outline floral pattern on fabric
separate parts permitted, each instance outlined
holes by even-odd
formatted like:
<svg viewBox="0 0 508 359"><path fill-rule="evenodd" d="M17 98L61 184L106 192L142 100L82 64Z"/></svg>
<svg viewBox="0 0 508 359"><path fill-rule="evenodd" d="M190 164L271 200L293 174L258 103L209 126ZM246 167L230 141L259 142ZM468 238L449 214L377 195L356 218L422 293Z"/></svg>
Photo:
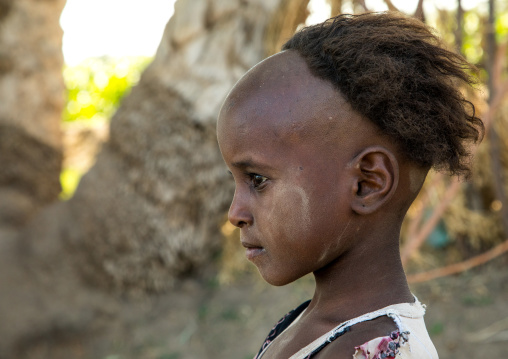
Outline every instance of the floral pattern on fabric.
<svg viewBox="0 0 508 359"><path fill-rule="evenodd" d="M399 351L400 347L408 341L409 332L404 332L394 331L389 336L377 338L367 342L362 345L354 348L356 349L353 359L386 359L395 358Z"/></svg>

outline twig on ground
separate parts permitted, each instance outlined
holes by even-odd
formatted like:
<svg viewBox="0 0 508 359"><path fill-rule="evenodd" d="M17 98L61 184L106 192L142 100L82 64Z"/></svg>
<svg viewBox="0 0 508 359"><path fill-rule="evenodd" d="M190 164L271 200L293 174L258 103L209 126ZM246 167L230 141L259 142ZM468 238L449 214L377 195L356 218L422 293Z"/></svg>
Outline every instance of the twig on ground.
<svg viewBox="0 0 508 359"><path fill-rule="evenodd" d="M410 275L407 276L408 283L413 284L427 281L441 277L459 273L467 270L487 262L499 256L508 251L508 239L502 243L491 249L479 255L462 262L443 267L429 271Z"/></svg>
<svg viewBox="0 0 508 359"><path fill-rule="evenodd" d="M497 341L492 338L498 334L503 334L508 331L508 317L503 319L492 324L485 328L474 333L470 333L466 335L466 340L472 342L484 342ZM504 334L501 339L502 340L508 340L508 338Z"/></svg>

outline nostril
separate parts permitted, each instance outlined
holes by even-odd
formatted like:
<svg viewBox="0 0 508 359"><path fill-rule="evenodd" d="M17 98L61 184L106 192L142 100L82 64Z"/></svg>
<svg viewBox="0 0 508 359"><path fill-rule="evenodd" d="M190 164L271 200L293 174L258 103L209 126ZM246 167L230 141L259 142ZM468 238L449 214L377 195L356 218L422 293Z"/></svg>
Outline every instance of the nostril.
<svg viewBox="0 0 508 359"><path fill-rule="evenodd" d="M234 218L230 218L230 223L234 225L236 227L241 228L246 225L247 225L247 222L243 220L239 220Z"/></svg>
<svg viewBox="0 0 508 359"><path fill-rule="evenodd" d="M251 222L250 215L245 213L239 214L238 213L235 215L230 213L229 219L230 223L234 225L236 227L241 228L248 225Z"/></svg>

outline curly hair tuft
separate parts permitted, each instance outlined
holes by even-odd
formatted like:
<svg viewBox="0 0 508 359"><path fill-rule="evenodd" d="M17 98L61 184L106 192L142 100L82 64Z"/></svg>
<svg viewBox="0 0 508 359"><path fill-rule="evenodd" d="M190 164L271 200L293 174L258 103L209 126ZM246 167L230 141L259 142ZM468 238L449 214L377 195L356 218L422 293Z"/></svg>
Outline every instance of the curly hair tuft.
<svg viewBox="0 0 508 359"><path fill-rule="evenodd" d="M465 99L459 89L462 84L473 85L475 80L468 74L476 69L462 57L446 49L432 30L420 21L397 13L386 12L357 15L340 15L317 25L306 27L298 32L283 46L282 50L295 50L303 57L314 75L331 82L341 93L356 111L379 126L382 132L396 141L407 158L422 166L448 171L452 174L468 177L470 173L470 144L481 140L484 133L483 123L475 114L475 106Z"/></svg>

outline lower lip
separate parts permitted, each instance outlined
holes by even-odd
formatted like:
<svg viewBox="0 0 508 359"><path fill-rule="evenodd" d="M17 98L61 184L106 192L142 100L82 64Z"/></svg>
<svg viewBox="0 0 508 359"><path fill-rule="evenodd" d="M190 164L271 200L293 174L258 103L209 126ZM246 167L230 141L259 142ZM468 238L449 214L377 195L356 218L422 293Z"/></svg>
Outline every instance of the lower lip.
<svg viewBox="0 0 508 359"><path fill-rule="evenodd" d="M246 248L246 256L248 260L251 260L256 257L266 252L264 248Z"/></svg>

